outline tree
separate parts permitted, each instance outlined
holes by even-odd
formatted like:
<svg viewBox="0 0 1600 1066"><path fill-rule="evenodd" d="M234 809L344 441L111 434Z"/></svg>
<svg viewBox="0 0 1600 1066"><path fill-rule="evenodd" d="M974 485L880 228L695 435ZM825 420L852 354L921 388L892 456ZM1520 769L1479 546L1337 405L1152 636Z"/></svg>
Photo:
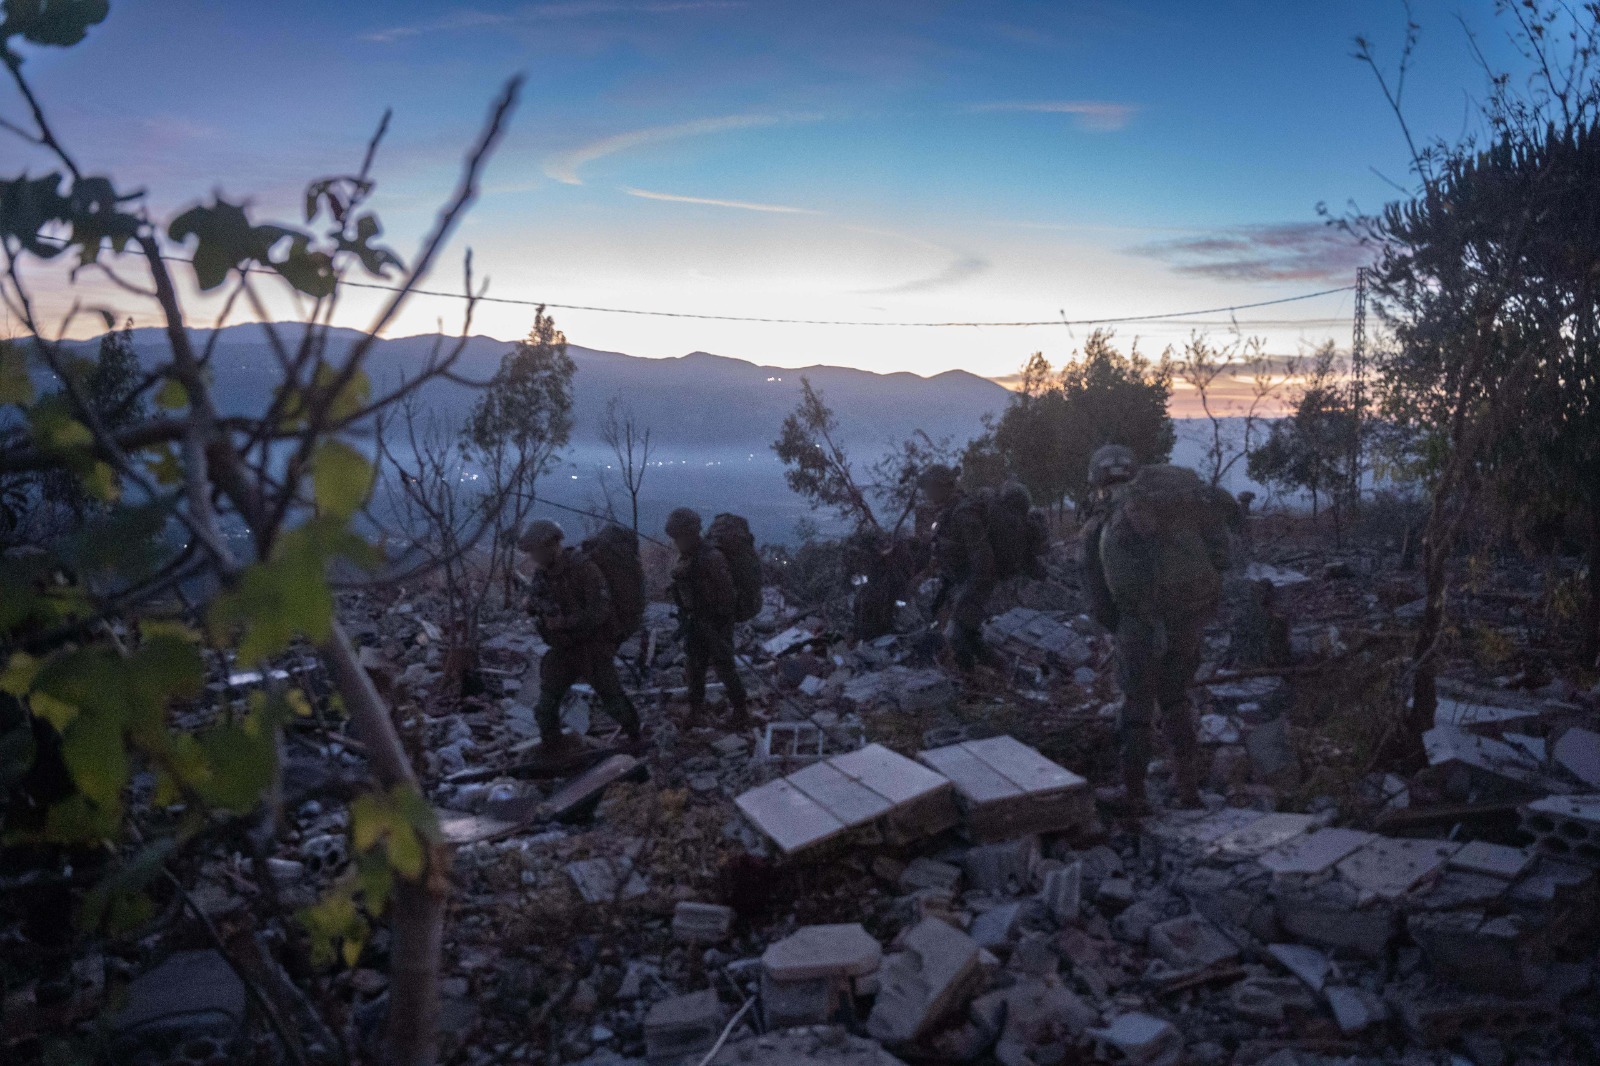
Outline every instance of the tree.
<svg viewBox="0 0 1600 1066"><path fill-rule="evenodd" d="M489 543L489 573L500 577L504 606L513 602L517 535L536 498L537 481L547 473L569 440L572 427L572 381L576 368L567 352L566 339L540 305L528 335L502 358L501 364L476 403L461 437L463 451L486 479L485 491L498 499L490 515L493 525Z"/></svg>
<svg viewBox="0 0 1600 1066"><path fill-rule="evenodd" d="M771 448L785 467L785 479L790 489L807 500L813 510L830 510L857 528L882 528L864 488L858 483L847 452L839 439L839 428L836 416L807 378L802 376L802 398L796 409L787 416Z"/></svg>
<svg viewBox="0 0 1600 1066"><path fill-rule="evenodd" d="M1322 497L1327 494L1334 504L1336 529L1340 528L1342 506L1348 485L1347 464L1357 427L1355 413L1350 407L1348 395L1338 380L1334 345L1330 342L1318 348L1311 358L1291 414L1272 423L1267 439L1248 455L1247 470L1251 479L1284 491L1306 491L1311 497L1313 518L1319 513Z"/></svg>
<svg viewBox="0 0 1600 1066"><path fill-rule="evenodd" d="M1238 339L1218 347L1205 334L1195 333L1185 342L1181 355L1173 363L1175 376L1195 392L1207 422L1204 474L1212 486L1220 486L1235 466L1253 451L1268 406L1283 387L1285 379L1265 354L1263 338ZM1251 391L1247 401L1230 401L1218 395L1218 383L1247 374ZM1229 428L1230 419L1240 424L1235 432Z"/></svg>
<svg viewBox="0 0 1600 1066"><path fill-rule="evenodd" d="M1597 223L1592 207L1600 150L1600 82L1594 65L1600 53L1600 8L1527 0L1496 5L1534 74L1527 82L1489 69L1489 96L1480 109L1489 136L1416 148L1402 109L1401 88L1416 38L1412 24L1393 86L1359 38L1357 55L1371 67L1412 148L1415 194L1347 224L1378 250L1373 303L1394 334L1395 344L1375 362L1384 415L1411 430L1431 498L1421 554L1426 604L1413 642L1410 711L1396 734L1397 750L1411 760L1422 758L1422 733L1432 725L1437 702L1435 678L1444 623L1448 557L1463 525L1496 486L1515 486L1511 494L1548 501L1553 493L1590 514L1590 594L1584 641L1590 650L1600 644L1600 478L1594 474L1600 429L1595 390Z"/></svg>
<svg viewBox="0 0 1600 1066"><path fill-rule="evenodd" d="M639 500L653 451L651 427L640 425L631 407L624 407L618 395L609 400L601 427L601 438L611 449L615 462L614 474L628 502L630 524L635 534L639 533ZM601 480L608 511L615 516L607 486L610 479L602 475Z"/></svg>
<svg viewBox="0 0 1600 1066"><path fill-rule="evenodd" d="M160 224L142 193L123 191L110 176L86 173L58 135L25 72L25 52L76 45L108 14L105 0L59 0L50 4L9 2L0 30L0 60L27 106L28 124L7 120L4 128L53 161L54 172L0 180L0 295L27 335L0 350L0 474L69 474L100 507L79 532L0 561L0 691L29 734L54 738L29 757L55 759L68 793L44 805L6 810L5 842L70 850L76 872L116 856L109 874L77 896L84 928L140 929L155 912L152 892L170 885L179 903L200 913L181 878L205 856L253 854L261 884L269 884L263 848L276 830L270 798L279 792L282 724L315 709L326 718L337 706L362 744L373 784L349 805L353 873L284 931L292 951L309 942L308 971L360 960L374 920L388 919L391 979L386 1061L413 1066L435 1059L438 971L449 856L390 716L335 614L328 570L338 559L372 567L377 554L351 524L372 489L373 465L352 442L381 412L451 371L466 345L476 293L467 260L463 337L428 360L411 380L375 395L364 366L374 338L393 322L476 196L480 176L518 95L519 81L507 84L463 167L459 185L408 266L381 244L370 169L388 123L385 115L358 170L309 184L303 228L257 221L244 203L217 197ZM66 283L88 272L108 275L128 297L150 298L165 345L115 414L98 407L63 343L77 312L54 324L40 320L35 277L65 254L76 261ZM222 326L235 306L260 307L261 286L281 286L308 309L300 336L263 322L279 376L254 413L222 415L211 385L212 340L195 344L180 294L190 273L199 290L223 295ZM384 278L393 289L365 333L341 347L327 325L342 285L351 275ZM254 935L245 949L219 943L294 1059L305 1062L305 1031L339 1039L309 1008L290 1022L279 1015L235 950L257 951ZM321 661L337 702L267 667L293 647ZM206 685L240 667L260 672L261 686L217 706ZM213 717L197 729L171 713L178 706L209 706ZM39 397L32 382L49 372L61 391ZM153 789L127 787L147 773ZM228 532L248 538L242 553Z"/></svg>
<svg viewBox="0 0 1600 1066"><path fill-rule="evenodd" d="M1134 350L1126 355L1114 349L1111 332L1098 330L1089 336L1081 352L1057 374L1040 353L1035 353L1023 369L1021 387L993 429L968 446L976 458L993 451L1004 457L1006 469L1026 487L1039 505L1058 505L1068 498L1080 505L1087 494L1087 465L1092 453L1106 443L1127 445L1143 463L1165 461L1175 442L1175 431L1166 407L1171 394L1172 368L1166 360L1153 364Z"/></svg>

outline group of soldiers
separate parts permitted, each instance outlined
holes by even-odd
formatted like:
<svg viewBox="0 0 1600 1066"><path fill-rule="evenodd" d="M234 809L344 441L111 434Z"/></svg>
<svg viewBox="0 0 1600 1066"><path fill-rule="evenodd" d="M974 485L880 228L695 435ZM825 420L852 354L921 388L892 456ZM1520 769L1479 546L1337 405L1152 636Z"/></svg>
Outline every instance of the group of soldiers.
<svg viewBox="0 0 1600 1066"><path fill-rule="evenodd" d="M1198 744L1186 694L1203 652L1203 630L1221 599L1221 575L1230 562L1230 536L1244 521L1236 500L1183 467L1139 464L1132 450L1107 444L1091 458L1080 564L1094 619L1116 636L1123 701L1117 722L1122 764L1121 803L1133 814L1147 809L1146 780L1158 714L1170 743L1175 800L1182 806L1198 806ZM999 664L981 631L998 582L1018 574L1040 576L1049 533L1021 485L967 492L956 469L938 464L924 472L918 484L925 506L920 524L932 568L943 580L932 614L949 604L944 639L955 665L965 673ZM536 714L544 757L557 761L575 754L576 739L561 732L560 705L575 682L588 681L604 709L638 745L642 722L616 671L617 653L638 622L620 624L603 570L580 548L565 545L560 526L544 519L531 522L519 543L537 569L529 607L549 648L541 663L541 688ZM749 725L748 699L735 657L736 582L724 552L705 538L699 513L680 507L667 520L665 531L679 553L670 581L686 652L689 722L704 721L708 671L714 667L725 688L730 728Z"/></svg>

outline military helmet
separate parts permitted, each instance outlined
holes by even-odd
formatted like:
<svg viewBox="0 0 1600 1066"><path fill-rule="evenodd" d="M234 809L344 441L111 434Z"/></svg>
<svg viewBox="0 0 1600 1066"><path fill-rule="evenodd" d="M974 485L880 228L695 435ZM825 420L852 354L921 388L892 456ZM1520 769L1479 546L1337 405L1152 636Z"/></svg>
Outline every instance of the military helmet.
<svg viewBox="0 0 1600 1066"><path fill-rule="evenodd" d="M1118 444L1106 444L1097 449L1091 457L1088 472L1088 480L1090 487L1097 489L1131 480L1137 472L1139 464L1131 449Z"/></svg>
<svg viewBox="0 0 1600 1066"><path fill-rule="evenodd" d="M918 487L925 491L941 488L952 489L956 487L959 477L958 470L946 464L933 464L924 470L918 478Z"/></svg>
<svg viewBox="0 0 1600 1066"><path fill-rule="evenodd" d="M1001 486L998 496L999 502L1006 507L1020 514L1025 515L1033 509L1033 501L1028 488L1015 478L1010 478Z"/></svg>
<svg viewBox="0 0 1600 1066"><path fill-rule="evenodd" d="M691 533L699 534L702 527L702 519L698 512L688 507L681 507L672 511L668 517L665 526L665 531L670 538Z"/></svg>
<svg viewBox="0 0 1600 1066"><path fill-rule="evenodd" d="M530 521L519 539L518 546L523 552L531 552L534 548L558 542L564 539L564 531L556 522L543 518Z"/></svg>

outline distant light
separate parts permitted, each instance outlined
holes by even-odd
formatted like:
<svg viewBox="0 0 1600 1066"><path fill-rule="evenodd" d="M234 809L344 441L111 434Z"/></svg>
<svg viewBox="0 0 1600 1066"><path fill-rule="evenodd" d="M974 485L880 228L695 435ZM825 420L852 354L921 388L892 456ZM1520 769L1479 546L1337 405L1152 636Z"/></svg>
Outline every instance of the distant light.
<svg viewBox="0 0 1600 1066"><path fill-rule="evenodd" d="M579 479L578 475L571 475L571 480L577 480Z"/></svg>

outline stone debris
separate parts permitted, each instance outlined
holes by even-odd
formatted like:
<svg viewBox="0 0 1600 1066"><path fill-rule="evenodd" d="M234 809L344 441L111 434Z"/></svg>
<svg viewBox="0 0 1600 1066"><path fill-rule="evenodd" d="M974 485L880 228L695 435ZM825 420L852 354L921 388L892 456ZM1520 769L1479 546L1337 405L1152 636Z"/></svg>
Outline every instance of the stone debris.
<svg viewBox="0 0 1600 1066"><path fill-rule="evenodd" d="M943 1020L974 987L980 972L979 946L970 936L935 918L928 918L909 930L882 968L878 996L867 1021L867 1030L872 1037L892 1045L911 1042L922 1036Z"/></svg>
<svg viewBox="0 0 1600 1066"><path fill-rule="evenodd" d="M656 1066L666 1066L710 1051L720 1034L725 1021L724 1009L715 992L707 990L661 1000L652 1007L644 1018L643 1027L647 1059Z"/></svg>
<svg viewBox="0 0 1600 1066"><path fill-rule="evenodd" d="M1107 1027L1088 1030L1089 1035L1108 1052L1115 1051L1116 1060L1140 1066L1173 1066L1181 1060L1183 1045L1182 1037L1172 1025L1163 1020L1144 1013L1132 1012L1118 1015Z"/></svg>
<svg viewBox="0 0 1600 1066"><path fill-rule="evenodd" d="M1034 664L1073 671L1084 666L1094 658L1094 652L1088 641L1058 615L1024 607L1016 607L989 620L983 628L985 639L998 650Z"/></svg>
<svg viewBox="0 0 1600 1066"><path fill-rule="evenodd" d="M882 946L860 925L854 923L805 927L768 947L761 960L765 972L776 980L787 981L834 977L861 977L876 972L882 960Z"/></svg>
<svg viewBox="0 0 1600 1066"><path fill-rule="evenodd" d="M680 942L695 944L717 944L726 940L731 931L734 915L732 908L721 905L689 901L684 901L677 904L674 910L672 925L673 936Z"/></svg>
<svg viewBox="0 0 1600 1066"><path fill-rule="evenodd" d="M1574 726L1563 731L1550 750L1550 758L1583 784L1592 787L1600 787L1600 732Z"/></svg>
<svg viewBox="0 0 1600 1066"><path fill-rule="evenodd" d="M184 1059L200 1062L235 1060L247 1050L247 999L245 986L225 959L214 950L178 951L128 985L125 1004L111 1021L111 1044L117 1063L163 1062Z"/></svg>
<svg viewBox="0 0 1600 1066"><path fill-rule="evenodd" d="M1554 857L1594 865L1600 865L1600 794L1579 796L1548 797L1528 804L1522 808L1522 829L1534 838L1533 849L1540 853Z"/></svg>

